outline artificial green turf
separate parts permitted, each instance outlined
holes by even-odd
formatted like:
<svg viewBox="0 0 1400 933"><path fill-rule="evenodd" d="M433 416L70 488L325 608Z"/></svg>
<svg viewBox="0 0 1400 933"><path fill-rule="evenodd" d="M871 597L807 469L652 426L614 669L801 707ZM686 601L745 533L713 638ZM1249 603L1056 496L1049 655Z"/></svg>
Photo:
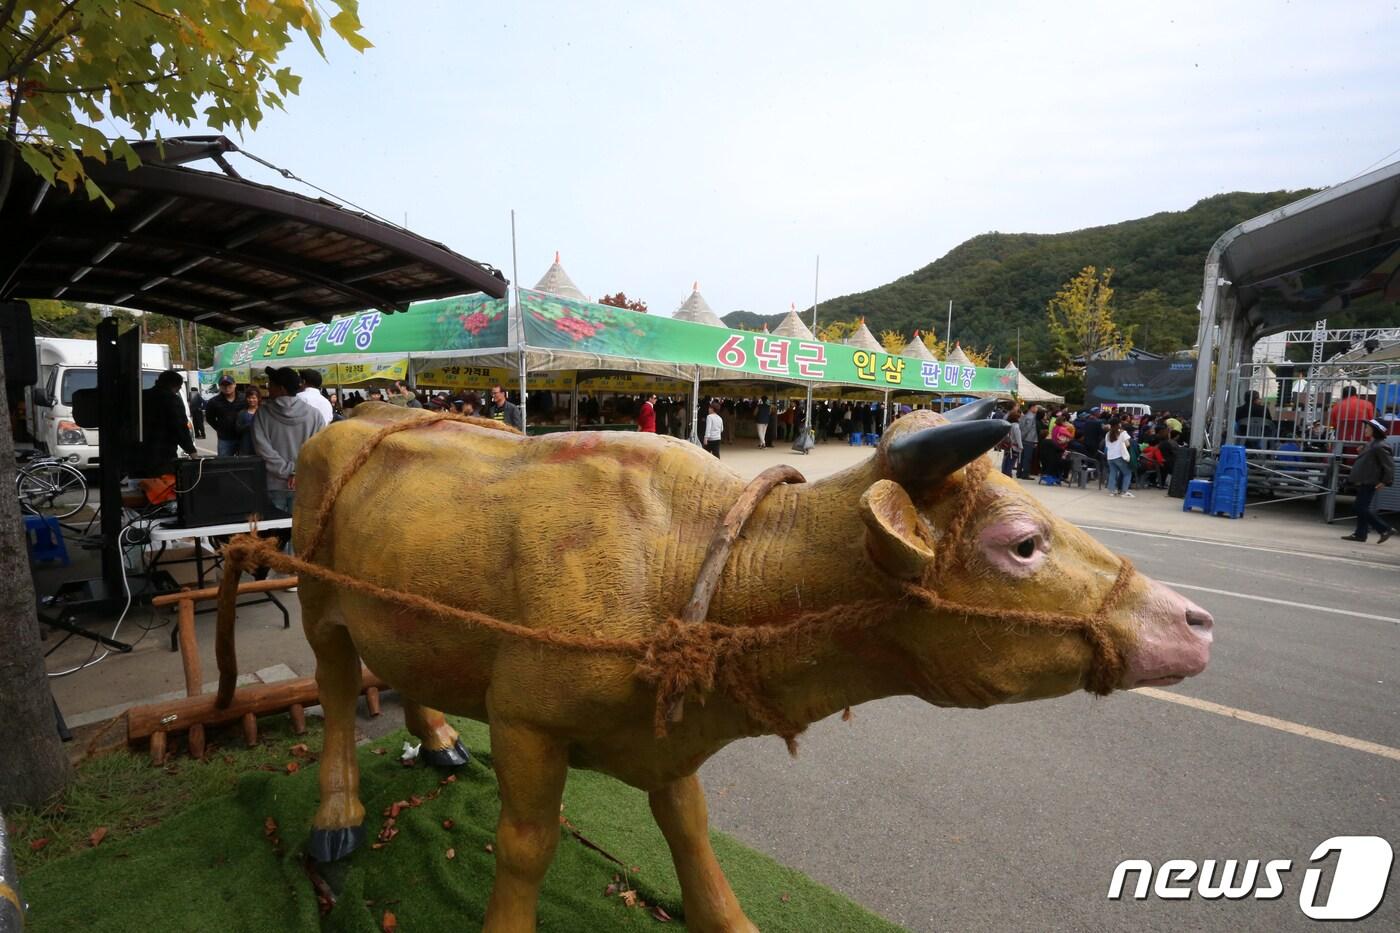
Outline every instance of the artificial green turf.
<svg viewBox="0 0 1400 933"><path fill-rule="evenodd" d="M395 733L361 750L361 797L367 809L368 844L343 865L325 872L340 894L335 909L323 919L300 856L318 800L315 766L290 774L255 771L239 779L233 792L206 799L150 828L41 865L23 877L31 931L246 931L327 930L377 933L387 909L404 932L479 929L484 913L495 856L489 850L499 804L483 726L454 720L476 760L448 784L431 767L405 767L396 760L407 733ZM597 773L573 771L566 790L563 815L580 834L627 866L623 868L564 830L540 900L540 930L623 930L664 928L648 908L632 907L604 891L619 874L647 905L658 905L677 920L683 919L678 886L665 843L652 821L644 794ZM719 833L713 833L716 852L748 916L765 931L888 931L898 929L847 899ZM389 805L418 795L424 802L399 814L399 834L380 850L370 849ZM267 833L269 816L277 826L272 838Z"/></svg>

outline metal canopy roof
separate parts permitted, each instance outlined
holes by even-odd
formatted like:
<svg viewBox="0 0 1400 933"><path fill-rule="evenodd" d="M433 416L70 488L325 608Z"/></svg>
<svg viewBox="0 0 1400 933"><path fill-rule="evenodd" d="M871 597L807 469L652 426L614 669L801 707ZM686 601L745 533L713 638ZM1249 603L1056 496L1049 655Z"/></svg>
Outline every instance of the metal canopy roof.
<svg viewBox="0 0 1400 933"><path fill-rule="evenodd" d="M1207 262L1218 261L1219 274L1235 286L1236 312L1243 320L1249 338L1256 339L1342 310L1355 298L1380 291L1399 297L1392 257L1400 250L1400 165L1399 161L1235 226L1218 239Z"/></svg>
<svg viewBox="0 0 1400 933"><path fill-rule="evenodd" d="M1246 221L1223 233L1206 257L1198 336L1199 354L1192 421L1191 446L1200 447L1209 433L1212 443L1221 443L1228 427L1226 415L1235 403L1230 397L1232 373L1258 339L1308 323L1348 307L1353 300L1375 294L1400 302L1400 162L1396 162Z"/></svg>
<svg viewBox="0 0 1400 933"><path fill-rule="evenodd" d="M191 137L165 141L163 153L152 143L135 144L144 162L129 172L120 160L85 161L86 170L115 206L48 185L21 163L0 214L0 300L60 298L162 313L231 330L251 325L271 327L296 319L320 319L364 309L403 311L413 301L480 292L504 298L508 282L500 272L399 227L322 199L308 197L240 178L223 156L239 149L224 137ZM213 159L225 174L194 170L183 164L201 158Z"/></svg>

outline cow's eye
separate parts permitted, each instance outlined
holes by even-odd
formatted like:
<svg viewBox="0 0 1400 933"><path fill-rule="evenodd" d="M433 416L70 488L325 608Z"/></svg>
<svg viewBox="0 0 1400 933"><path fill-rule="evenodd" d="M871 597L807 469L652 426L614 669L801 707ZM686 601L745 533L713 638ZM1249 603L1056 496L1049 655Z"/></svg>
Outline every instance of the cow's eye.
<svg viewBox="0 0 1400 933"><path fill-rule="evenodd" d="M1036 541L1034 537L1027 537L1019 542L1014 548L1018 556L1023 559L1029 559L1034 556L1037 546Z"/></svg>

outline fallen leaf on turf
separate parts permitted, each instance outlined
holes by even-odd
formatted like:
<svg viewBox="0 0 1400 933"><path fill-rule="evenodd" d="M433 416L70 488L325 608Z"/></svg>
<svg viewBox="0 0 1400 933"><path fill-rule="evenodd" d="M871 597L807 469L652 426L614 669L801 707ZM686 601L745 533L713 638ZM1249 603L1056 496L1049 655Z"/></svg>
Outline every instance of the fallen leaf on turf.
<svg viewBox="0 0 1400 933"><path fill-rule="evenodd" d="M637 892L634 890L626 890L621 892L620 897L628 907L635 907L637 904Z"/></svg>
<svg viewBox="0 0 1400 933"><path fill-rule="evenodd" d="M444 785L454 783L457 781L456 775L449 775L441 780L439 784Z"/></svg>
<svg viewBox="0 0 1400 933"><path fill-rule="evenodd" d="M455 859L455 848L450 848L446 850L446 857L449 861Z"/></svg>
<svg viewBox="0 0 1400 933"><path fill-rule="evenodd" d="M603 897L610 897L616 894L618 890L618 885L615 883L609 883L606 887L603 893Z"/></svg>
<svg viewBox="0 0 1400 933"><path fill-rule="evenodd" d="M291 761L286 764L285 769L288 774L293 774L299 771L300 767L299 763L295 761Z"/></svg>
<svg viewBox="0 0 1400 933"><path fill-rule="evenodd" d="M372 843L371 848L375 850L381 849L384 847L384 843L380 842Z"/></svg>
<svg viewBox="0 0 1400 933"><path fill-rule="evenodd" d="M494 853L494 846L490 843L486 843L484 847L484 851L488 853Z"/></svg>
<svg viewBox="0 0 1400 933"><path fill-rule="evenodd" d="M455 825L453 820L449 819L444 819L442 822L443 829L450 831Z"/></svg>
<svg viewBox="0 0 1400 933"><path fill-rule="evenodd" d="M382 933L396 933L398 926L395 914L391 911L385 911L381 923L381 927Z"/></svg>
<svg viewBox="0 0 1400 933"><path fill-rule="evenodd" d="M788 903L790 900L790 894L786 893L783 893L780 899L782 903Z"/></svg>
<svg viewBox="0 0 1400 933"><path fill-rule="evenodd" d="M308 755L309 749L307 745L303 743L299 743L290 747L289 752L297 757L304 757Z"/></svg>
<svg viewBox="0 0 1400 933"><path fill-rule="evenodd" d="M409 805L415 808L422 805L423 798L417 795L412 795L409 799Z"/></svg>
<svg viewBox="0 0 1400 933"><path fill-rule="evenodd" d="M91 847L97 847L103 840L108 832L107 826L99 827L89 835L88 842Z"/></svg>
<svg viewBox="0 0 1400 933"><path fill-rule="evenodd" d="M264 827L264 835L269 837L275 834L279 826L273 817L269 816L265 818Z"/></svg>
<svg viewBox="0 0 1400 933"><path fill-rule="evenodd" d="M660 922L669 922L673 919L659 904L651 910L652 917Z"/></svg>
<svg viewBox="0 0 1400 933"><path fill-rule="evenodd" d="M49 844L50 840L46 837L33 840L30 844L30 848L31 852L36 852L42 849Z"/></svg>
<svg viewBox="0 0 1400 933"><path fill-rule="evenodd" d="M386 749L382 748L376 748L372 750L373 754L382 756L386 754Z"/></svg>

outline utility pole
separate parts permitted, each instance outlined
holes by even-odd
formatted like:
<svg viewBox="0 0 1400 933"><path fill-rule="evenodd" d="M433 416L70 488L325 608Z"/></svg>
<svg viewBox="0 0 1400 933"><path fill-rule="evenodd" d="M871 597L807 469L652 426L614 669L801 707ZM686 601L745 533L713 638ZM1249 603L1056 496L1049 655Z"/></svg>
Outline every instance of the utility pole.
<svg viewBox="0 0 1400 933"><path fill-rule="evenodd" d="M945 344L947 350L950 354L952 349L951 330L951 323L953 308L953 300L949 299L948 307L947 328L945 332Z"/></svg>

